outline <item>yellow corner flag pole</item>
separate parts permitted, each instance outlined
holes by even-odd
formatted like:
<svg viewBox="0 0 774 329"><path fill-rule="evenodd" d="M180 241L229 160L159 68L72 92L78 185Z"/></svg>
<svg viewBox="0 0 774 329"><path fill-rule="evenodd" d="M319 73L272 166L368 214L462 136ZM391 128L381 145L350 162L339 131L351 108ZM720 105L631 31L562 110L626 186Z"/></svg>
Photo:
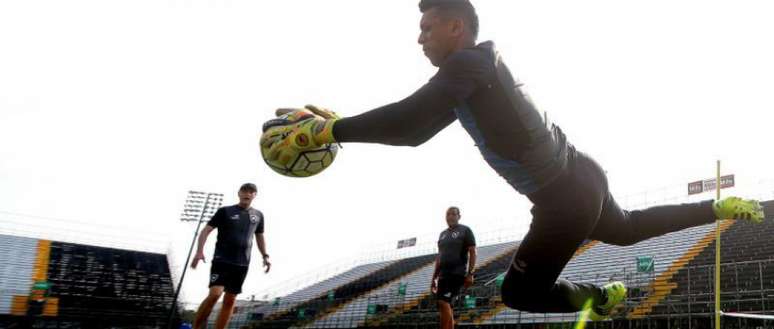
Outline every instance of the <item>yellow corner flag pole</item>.
<svg viewBox="0 0 774 329"><path fill-rule="evenodd" d="M716 246L715 269L715 329L720 329L720 317L721 313L720 306L720 262L721 258L720 253L721 234L720 223L723 218L719 218L716 222ZM716 200L720 201L720 190L721 186L720 179L720 160L717 160L716 183Z"/></svg>

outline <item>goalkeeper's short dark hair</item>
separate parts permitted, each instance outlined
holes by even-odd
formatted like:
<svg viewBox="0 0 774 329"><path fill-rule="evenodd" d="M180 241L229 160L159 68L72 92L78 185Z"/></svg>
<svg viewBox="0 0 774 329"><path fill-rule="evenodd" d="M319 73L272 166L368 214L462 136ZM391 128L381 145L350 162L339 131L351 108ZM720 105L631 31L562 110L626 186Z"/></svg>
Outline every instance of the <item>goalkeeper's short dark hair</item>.
<svg viewBox="0 0 774 329"><path fill-rule="evenodd" d="M477 37L479 29L479 22L474 6L467 0L421 0L419 3L419 8L422 13L432 8L437 8L442 15L451 16L456 16L462 18L465 23L470 29L471 34L474 39Z"/></svg>
<svg viewBox="0 0 774 329"><path fill-rule="evenodd" d="M245 184L241 185L239 191L241 191L251 193L257 193L257 188L255 184L251 183L243 183Z"/></svg>

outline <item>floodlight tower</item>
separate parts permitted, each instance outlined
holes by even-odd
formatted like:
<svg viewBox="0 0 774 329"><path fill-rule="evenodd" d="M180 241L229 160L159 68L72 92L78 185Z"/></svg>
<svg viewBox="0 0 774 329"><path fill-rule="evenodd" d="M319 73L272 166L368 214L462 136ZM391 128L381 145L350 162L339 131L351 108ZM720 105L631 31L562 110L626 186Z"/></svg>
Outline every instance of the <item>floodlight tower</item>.
<svg viewBox="0 0 774 329"><path fill-rule="evenodd" d="M189 250L177 288L175 292L173 302L169 313L168 324L168 328L171 328L173 316L174 316L177 301L189 263L193 249L197 239L201 223L210 219L221 205L223 201L223 194L219 193L213 193L197 191L189 191L185 202L183 211L179 220L186 222L196 221L197 223Z"/></svg>

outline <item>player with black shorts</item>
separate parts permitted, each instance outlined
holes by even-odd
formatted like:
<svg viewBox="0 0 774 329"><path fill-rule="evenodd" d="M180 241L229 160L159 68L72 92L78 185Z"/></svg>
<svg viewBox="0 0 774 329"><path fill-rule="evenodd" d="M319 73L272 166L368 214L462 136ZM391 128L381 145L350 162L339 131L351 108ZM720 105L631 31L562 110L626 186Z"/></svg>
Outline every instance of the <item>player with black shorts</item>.
<svg viewBox="0 0 774 329"><path fill-rule="evenodd" d="M477 43L478 19L473 5L467 0L421 0L419 6L422 14L418 41L424 54L439 70L428 82L404 99L351 117L333 116L330 111L311 106L300 109L281 109L260 138L266 162L282 165L302 152L325 144L354 142L409 146L421 145L457 119L469 134L486 162L517 192L526 196L533 204L531 225L509 267L502 286L502 300L509 307L530 312L570 313L581 310L589 300L591 305L590 319L597 320L608 318L615 307L625 301L626 289L622 281L601 285L559 279L559 275L583 241L591 239L617 245L630 245L649 238L722 219L739 219L761 222L765 215L758 201L733 197L688 204L659 206L641 210L629 211L622 209L611 194L605 172L590 156L577 150L558 126L548 123L523 91L521 82L515 79L492 41Z"/></svg>
<svg viewBox="0 0 774 329"><path fill-rule="evenodd" d="M269 271L271 265L268 260L269 256L266 252L264 236L264 217L260 211L250 206L257 193L256 185L247 182L240 187L238 194L240 202L235 205L219 208L200 234L198 242L198 249L191 266L195 269L199 261L204 261L203 248L211 231L217 229L218 233L214 256L212 261L209 284L210 290L209 294L199 307L194 324L194 329L204 328L208 317L214 305L225 291L223 306L216 322L216 329L225 328L233 311L236 297L242 290L242 286L248 271L253 237L263 258L263 264L266 268L265 272Z"/></svg>
<svg viewBox="0 0 774 329"><path fill-rule="evenodd" d="M452 305L453 301L460 292L461 287L468 287L473 284L476 259L476 244L474 234L470 228L458 223L461 216L459 207L449 207L446 212L446 220L448 228L440 234L438 242L439 253L435 263L435 268L431 283L431 291L437 297L441 328L454 328Z"/></svg>

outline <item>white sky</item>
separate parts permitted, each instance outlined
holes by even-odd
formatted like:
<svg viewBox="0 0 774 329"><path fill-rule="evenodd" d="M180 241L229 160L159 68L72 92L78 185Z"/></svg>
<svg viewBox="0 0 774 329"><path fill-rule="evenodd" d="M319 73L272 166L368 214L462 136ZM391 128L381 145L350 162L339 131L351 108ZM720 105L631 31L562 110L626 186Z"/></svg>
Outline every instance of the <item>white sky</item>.
<svg viewBox="0 0 774 329"><path fill-rule="evenodd" d="M419 149L347 144L331 168L316 178L290 179L275 174L262 164L257 143L258 129L275 108L313 103L330 108L347 117L407 96L435 73L417 45L419 13L415 1L202 1L198 0L62 1L0 1L0 230L57 238L124 240L145 248L172 243L178 264L183 262L193 225L177 223L187 189L199 189L225 193L229 203L236 202L235 191L244 180L259 184L259 196L254 205L265 212L268 248L275 266L269 275L260 274L256 260L244 288L247 295L357 254L367 248L418 235L434 234L444 228L443 212L451 203L462 207L463 222L482 232L507 223L523 233L529 223L527 202L485 165L470 139L457 122ZM743 184L770 178L771 153L767 148L774 105L774 55L772 5L764 1L517 1L475 0L481 21L480 40L494 40L514 73L522 80L538 107L563 128L572 143L598 160L608 172L613 191L622 195L672 186L682 189L687 182L713 176L716 158ZM184 292L187 301L196 302L205 295L209 264L188 274Z"/></svg>

